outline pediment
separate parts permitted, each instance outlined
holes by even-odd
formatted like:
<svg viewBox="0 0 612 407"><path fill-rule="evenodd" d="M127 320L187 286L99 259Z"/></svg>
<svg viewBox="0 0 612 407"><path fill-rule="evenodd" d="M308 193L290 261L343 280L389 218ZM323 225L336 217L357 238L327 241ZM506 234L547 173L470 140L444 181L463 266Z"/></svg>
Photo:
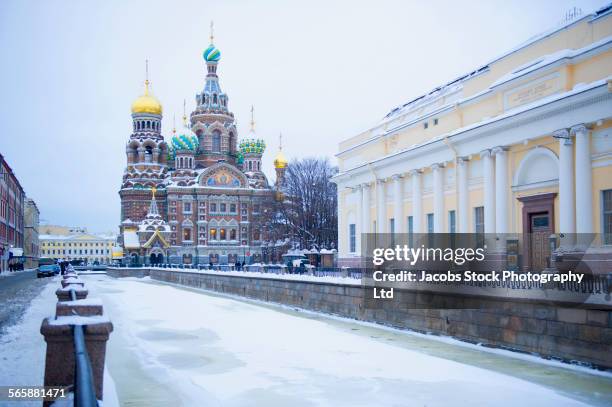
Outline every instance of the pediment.
<svg viewBox="0 0 612 407"><path fill-rule="evenodd" d="M217 163L201 173L198 180L198 184L204 187L225 188L243 188L247 187L248 183L246 176L235 167L227 163Z"/></svg>

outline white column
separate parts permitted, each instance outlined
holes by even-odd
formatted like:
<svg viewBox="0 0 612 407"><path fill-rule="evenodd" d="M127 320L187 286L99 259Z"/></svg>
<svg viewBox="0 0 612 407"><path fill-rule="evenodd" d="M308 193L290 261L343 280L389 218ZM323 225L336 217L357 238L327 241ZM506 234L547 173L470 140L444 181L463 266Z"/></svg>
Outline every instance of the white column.
<svg viewBox="0 0 612 407"><path fill-rule="evenodd" d="M457 166L457 209L458 233L468 233L468 207L469 203L468 178L468 159L464 157L458 157L456 166Z"/></svg>
<svg viewBox="0 0 612 407"><path fill-rule="evenodd" d="M371 233L370 204L370 188L369 184L362 184L362 203L361 207L362 211L362 223L363 227L362 228L361 233Z"/></svg>
<svg viewBox="0 0 612 407"><path fill-rule="evenodd" d="M575 213L574 198L575 200L573 173L573 153L572 142L569 131L566 128L555 132L553 136L559 140L559 198L560 210L559 214L560 228L560 232L566 234L571 234L575 233Z"/></svg>
<svg viewBox="0 0 612 407"><path fill-rule="evenodd" d="M508 180L508 170L507 147L496 147L492 150L495 155L495 196L496 218L495 216L496 232L499 234L504 234L509 232L508 227L508 219L509 197L508 193L509 189Z"/></svg>
<svg viewBox="0 0 612 407"><path fill-rule="evenodd" d="M361 185L359 185L353 188L357 190L358 196L358 204L357 202L358 210L356 216L356 222L355 220L356 225L355 229L356 239L356 248L355 252L360 255L361 251L361 235L364 229L363 220L363 189Z"/></svg>
<svg viewBox="0 0 612 407"><path fill-rule="evenodd" d="M385 217L386 212L385 193L385 186L383 180L377 180L376 183L377 205L376 204L377 210L377 220L376 218L377 226L377 233L385 233Z"/></svg>
<svg viewBox="0 0 612 407"><path fill-rule="evenodd" d="M404 225L403 196L403 177L397 174L392 177L393 181L394 195L394 223L395 233L407 233L404 229Z"/></svg>
<svg viewBox="0 0 612 407"><path fill-rule="evenodd" d="M593 209L592 169L590 147L590 134L589 130L586 126L581 124L571 128L571 133L575 134L576 152L576 167L575 171L576 189L576 211L577 215L576 224L576 233L593 233L594 230L592 213Z"/></svg>
<svg viewBox="0 0 612 407"><path fill-rule="evenodd" d="M481 158L483 161L483 172L484 194L484 229L486 234L490 234L495 233L496 229L495 220L496 215L495 206L495 179L494 158L490 150L485 150L480 153Z"/></svg>
<svg viewBox="0 0 612 407"><path fill-rule="evenodd" d="M431 166L433 173L433 189L434 223L434 233L444 233L444 192L443 169L443 165L436 163Z"/></svg>
<svg viewBox="0 0 612 407"><path fill-rule="evenodd" d="M412 179L412 205L413 227L413 231L415 234L419 233L423 233L422 224L423 215L422 210L422 191L421 170L413 170L410 172Z"/></svg>

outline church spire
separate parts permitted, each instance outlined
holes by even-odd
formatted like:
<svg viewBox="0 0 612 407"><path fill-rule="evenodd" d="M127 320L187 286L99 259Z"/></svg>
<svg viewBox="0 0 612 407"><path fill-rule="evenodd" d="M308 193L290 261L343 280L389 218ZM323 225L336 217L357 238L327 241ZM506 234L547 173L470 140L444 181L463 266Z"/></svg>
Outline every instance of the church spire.
<svg viewBox="0 0 612 407"><path fill-rule="evenodd" d="M155 187L151 188L152 195L152 199L150 205L149 210L147 214L147 218L156 218L160 217L158 209L156 202L155 195L157 189Z"/></svg>
<svg viewBox="0 0 612 407"><path fill-rule="evenodd" d="M254 112L254 107L252 104L251 108L250 113L251 111L251 117L250 126L251 132L255 133L255 129Z"/></svg>

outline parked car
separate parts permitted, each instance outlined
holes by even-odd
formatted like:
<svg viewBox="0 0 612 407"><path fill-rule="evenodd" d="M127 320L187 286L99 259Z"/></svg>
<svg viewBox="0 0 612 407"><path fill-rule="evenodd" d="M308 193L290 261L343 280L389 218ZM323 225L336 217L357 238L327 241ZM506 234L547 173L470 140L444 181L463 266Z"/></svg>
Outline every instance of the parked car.
<svg viewBox="0 0 612 407"><path fill-rule="evenodd" d="M60 273L60 269L59 265L55 264L51 264L49 265L45 265L39 266L39 267L37 271L37 277L39 278L43 277L47 277L56 275Z"/></svg>

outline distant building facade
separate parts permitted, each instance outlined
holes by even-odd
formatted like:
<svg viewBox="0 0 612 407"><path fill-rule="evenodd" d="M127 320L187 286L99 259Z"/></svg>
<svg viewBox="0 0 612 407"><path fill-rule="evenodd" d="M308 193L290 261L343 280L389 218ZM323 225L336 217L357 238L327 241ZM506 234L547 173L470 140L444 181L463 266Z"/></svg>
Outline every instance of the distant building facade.
<svg viewBox="0 0 612 407"><path fill-rule="evenodd" d="M549 235L599 234L593 252L606 253L609 261L612 235L612 6L608 5L594 13L583 16L545 33L463 76L393 109L375 126L340 143L339 173L334 179L338 186L339 228L339 257L342 264L357 264L361 257L361 233L455 233L521 234L533 240L520 242L521 268L525 270L542 270L550 257ZM541 248L541 253L526 250L528 246Z"/></svg>
<svg viewBox="0 0 612 407"><path fill-rule="evenodd" d="M9 260L13 255L23 256L24 234L24 216L25 194L23 189L20 183L2 154L0 154L0 272L8 269Z"/></svg>
<svg viewBox="0 0 612 407"><path fill-rule="evenodd" d="M24 246L25 268L34 268L38 267L39 251L39 224L40 212L35 202L31 198L27 198L25 203L24 214Z"/></svg>
<svg viewBox="0 0 612 407"><path fill-rule="evenodd" d="M71 229L74 230L83 230L75 233L55 234L39 234L40 246L40 257L52 258L58 260L62 259L71 260L79 260L89 264L97 263L102 264L110 264L112 260L113 247L117 237L113 235L99 235L87 233L84 228ZM69 230L72 228L56 228L56 231ZM41 230L47 231L48 229L43 226Z"/></svg>

